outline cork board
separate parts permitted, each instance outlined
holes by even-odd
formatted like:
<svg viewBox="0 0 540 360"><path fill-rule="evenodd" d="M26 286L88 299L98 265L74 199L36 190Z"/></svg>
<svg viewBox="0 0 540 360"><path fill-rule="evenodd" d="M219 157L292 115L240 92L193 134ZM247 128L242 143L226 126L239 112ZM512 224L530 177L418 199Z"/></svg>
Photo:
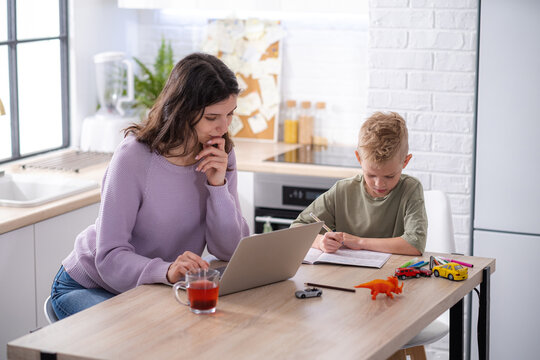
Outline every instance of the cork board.
<svg viewBox="0 0 540 360"><path fill-rule="evenodd" d="M244 20L234 19L210 20L208 27L208 36L203 47L204 51L215 55L224 61L235 73L242 91L238 99L238 106L232 121L229 131L233 138L238 138L273 142L277 141L279 114L279 84L281 69L281 39L284 33L278 21L265 21L253 19Z"/></svg>

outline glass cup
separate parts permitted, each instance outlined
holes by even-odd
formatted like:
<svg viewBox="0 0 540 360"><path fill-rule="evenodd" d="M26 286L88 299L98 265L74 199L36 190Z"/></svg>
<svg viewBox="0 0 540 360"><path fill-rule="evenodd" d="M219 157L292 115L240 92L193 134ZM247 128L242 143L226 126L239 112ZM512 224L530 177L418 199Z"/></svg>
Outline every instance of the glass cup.
<svg viewBox="0 0 540 360"><path fill-rule="evenodd" d="M205 270L203 269L189 270L185 275L185 279L174 284L173 289L176 300L183 305L189 306L191 311L196 314L206 314L213 313L216 311L219 289L219 281L220 275L219 271L212 269ZM187 301L183 300L179 294L178 290L182 288L186 289Z"/></svg>

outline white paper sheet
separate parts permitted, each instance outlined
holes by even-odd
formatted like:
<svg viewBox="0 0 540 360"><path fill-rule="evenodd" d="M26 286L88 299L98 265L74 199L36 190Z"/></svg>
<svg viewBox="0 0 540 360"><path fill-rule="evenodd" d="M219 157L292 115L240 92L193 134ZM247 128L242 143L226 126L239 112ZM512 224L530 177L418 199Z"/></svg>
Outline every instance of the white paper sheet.
<svg viewBox="0 0 540 360"><path fill-rule="evenodd" d="M310 248L310 249L304 259L303 263L311 264L326 263L371 267L381 268L387 261L390 258L391 254L364 250L338 249L335 253L325 253L318 249Z"/></svg>
<svg viewBox="0 0 540 360"><path fill-rule="evenodd" d="M273 105L278 104L279 100L279 94L274 77L274 76L270 75L266 75L259 78L258 80L261 93L262 102L266 107L270 107Z"/></svg>
<svg viewBox="0 0 540 360"><path fill-rule="evenodd" d="M268 126L266 121L264 117L259 113L258 113L248 119L248 122L253 133L256 134L261 132L267 129Z"/></svg>
<svg viewBox="0 0 540 360"><path fill-rule="evenodd" d="M260 62L260 65L264 74L269 74L267 75L274 74L278 74L278 76L281 72L281 62L279 59L275 58L268 58Z"/></svg>
<svg viewBox="0 0 540 360"><path fill-rule="evenodd" d="M234 115L228 129L231 136L234 136L243 129L244 126L241 120L238 116Z"/></svg>
<svg viewBox="0 0 540 360"><path fill-rule="evenodd" d="M239 89L244 90L246 90L248 87L247 83L244 80L242 76L236 75L238 76L236 76L239 88Z"/></svg>
<svg viewBox="0 0 540 360"><path fill-rule="evenodd" d="M255 111L259 109L261 105L261 100L259 94L255 91L254 91L244 96L239 97L237 101L237 108L235 112L239 115L247 116L251 115Z"/></svg>
<svg viewBox="0 0 540 360"><path fill-rule="evenodd" d="M260 109L260 113L264 116L267 121L269 121L274 117L276 116L279 110L279 108L278 104L273 105L268 107L263 104L261 108Z"/></svg>

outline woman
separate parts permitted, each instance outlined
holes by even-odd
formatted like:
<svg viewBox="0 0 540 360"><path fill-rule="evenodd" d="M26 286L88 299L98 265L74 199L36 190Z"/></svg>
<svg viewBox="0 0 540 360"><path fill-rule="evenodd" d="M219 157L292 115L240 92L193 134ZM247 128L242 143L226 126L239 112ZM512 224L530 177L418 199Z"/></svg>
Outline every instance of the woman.
<svg viewBox="0 0 540 360"><path fill-rule="evenodd" d="M206 244L210 253L223 260L229 260L241 238L249 234L247 223L241 214L237 192L236 158L227 131L235 109L239 90L234 73L214 56L196 53L184 58L174 67L164 88L144 123L126 128L126 137L116 150L103 179L100 211L97 220L77 237L74 249L64 261L53 282L51 294L53 308L59 320L142 284L159 283L171 284L176 282L190 269L207 268L209 264L200 257Z"/></svg>

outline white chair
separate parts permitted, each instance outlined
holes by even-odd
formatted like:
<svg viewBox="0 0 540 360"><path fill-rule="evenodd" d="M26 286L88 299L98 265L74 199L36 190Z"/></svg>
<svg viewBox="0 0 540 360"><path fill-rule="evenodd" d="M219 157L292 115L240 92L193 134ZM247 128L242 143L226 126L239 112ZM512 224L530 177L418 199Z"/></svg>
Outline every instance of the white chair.
<svg viewBox="0 0 540 360"><path fill-rule="evenodd" d="M450 204L447 196L444 192L436 190L424 191L425 206L428 220L428 226L426 247L426 251L434 252L449 253L455 252L455 242ZM447 311L425 328L416 336L403 346L401 351L396 352L390 359L405 359L407 354L411 360L425 360L426 358L424 346L439 340L449 333L449 311Z"/></svg>
<svg viewBox="0 0 540 360"><path fill-rule="evenodd" d="M44 313L47 320L49 324L51 324L57 321L58 321L58 319L56 315L52 306L51 299L50 295L45 301L44 306Z"/></svg>

